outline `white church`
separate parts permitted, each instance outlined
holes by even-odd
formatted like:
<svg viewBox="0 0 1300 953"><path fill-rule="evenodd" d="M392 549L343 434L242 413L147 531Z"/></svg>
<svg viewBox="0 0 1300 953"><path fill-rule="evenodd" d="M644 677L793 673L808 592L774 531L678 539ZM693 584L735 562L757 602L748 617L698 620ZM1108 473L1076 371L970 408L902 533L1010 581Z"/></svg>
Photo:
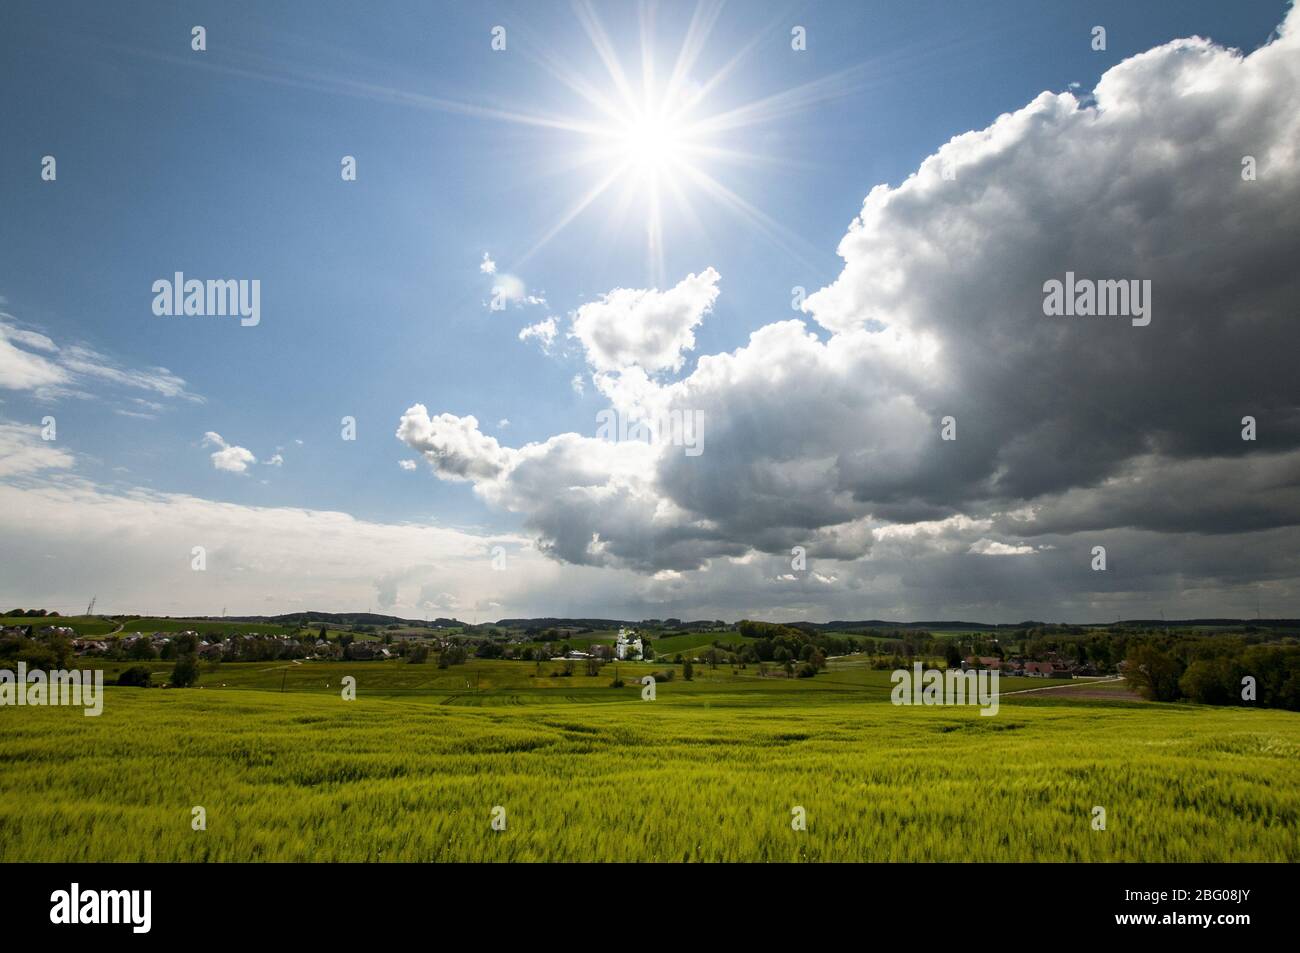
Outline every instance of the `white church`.
<svg viewBox="0 0 1300 953"><path fill-rule="evenodd" d="M643 645L640 636L636 634L635 630L629 631L620 626L617 636L615 647L615 657L620 660L640 660L643 652Z"/></svg>

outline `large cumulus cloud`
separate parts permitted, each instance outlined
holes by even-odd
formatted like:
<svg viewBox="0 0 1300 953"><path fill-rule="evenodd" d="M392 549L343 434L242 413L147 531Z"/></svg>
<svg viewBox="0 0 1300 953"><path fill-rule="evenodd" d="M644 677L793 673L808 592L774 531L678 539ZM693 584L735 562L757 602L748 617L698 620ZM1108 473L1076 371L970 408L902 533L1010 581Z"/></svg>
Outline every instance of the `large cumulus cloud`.
<svg viewBox="0 0 1300 953"><path fill-rule="evenodd" d="M1296 303L1300 297L1300 15L1293 12L1273 42L1247 55L1195 38L1166 44L1109 69L1089 99L1053 92L943 146L900 185L873 188L838 248L845 265L837 280L805 301L807 319L766 323L733 352L701 356L689 375L664 381L694 346L693 329L713 305L719 276L710 267L667 292L619 290L576 312L571 333L582 342L598 390L622 413L703 415L706 450L696 457L665 441L613 443L571 433L514 449L481 434L473 418L431 417L420 404L406 411L397 436L422 452L441 478L470 480L483 498L521 514L545 551L567 562L630 567L646 572L719 569L755 553L780 554L802 544L824 559L858 562L848 571L793 577L799 586L869 586L889 577L897 589L951 584L958 570L977 587L992 577L1060 595L1123 584L1079 576L1069 540L1102 531L1151 555L1152 586L1174 574L1155 541L1177 533L1205 583L1242 580L1207 557L1206 535L1267 534L1274 552L1299 524L1300 395L1294 377ZM1150 280L1153 318L1145 328L1117 318L1044 316L1043 284L1068 272L1083 278ZM899 564L893 551L929 539L922 565ZM1259 440L1240 439L1243 415L1259 420ZM939 439L945 416L956 418L957 440ZM1241 176L1244 156L1255 157L1256 180Z"/></svg>

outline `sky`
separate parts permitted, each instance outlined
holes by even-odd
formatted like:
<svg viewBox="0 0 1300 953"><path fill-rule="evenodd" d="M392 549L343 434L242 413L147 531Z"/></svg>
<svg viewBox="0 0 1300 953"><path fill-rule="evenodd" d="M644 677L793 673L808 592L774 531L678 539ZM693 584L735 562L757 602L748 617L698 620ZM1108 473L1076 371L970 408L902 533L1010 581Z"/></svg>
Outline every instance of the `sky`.
<svg viewBox="0 0 1300 953"><path fill-rule="evenodd" d="M6 3L0 62L0 606L178 615L360 610L481 622L506 617L1065 620L1300 615L1300 393L1295 380L1295 302L1300 299L1300 19L1285 2L1185 3L427 3L56 3ZM1046 314L1046 283L1071 276L1147 287L1148 317ZM258 282L255 316L162 313L157 283L185 279Z"/></svg>

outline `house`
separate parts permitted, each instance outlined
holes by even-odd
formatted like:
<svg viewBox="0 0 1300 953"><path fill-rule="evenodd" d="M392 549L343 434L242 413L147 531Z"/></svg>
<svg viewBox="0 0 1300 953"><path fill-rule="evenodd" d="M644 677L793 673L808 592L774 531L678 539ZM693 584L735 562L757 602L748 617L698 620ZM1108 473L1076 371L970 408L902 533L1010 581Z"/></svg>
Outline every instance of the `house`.
<svg viewBox="0 0 1300 953"><path fill-rule="evenodd" d="M1028 661L1024 663L1023 672L1024 676L1039 677L1060 677L1057 672L1055 663L1048 661Z"/></svg>
<svg viewBox="0 0 1300 953"><path fill-rule="evenodd" d="M643 644L640 636L636 634L635 630L629 631L620 626L615 645L615 657L620 660L638 660L642 657L643 649Z"/></svg>

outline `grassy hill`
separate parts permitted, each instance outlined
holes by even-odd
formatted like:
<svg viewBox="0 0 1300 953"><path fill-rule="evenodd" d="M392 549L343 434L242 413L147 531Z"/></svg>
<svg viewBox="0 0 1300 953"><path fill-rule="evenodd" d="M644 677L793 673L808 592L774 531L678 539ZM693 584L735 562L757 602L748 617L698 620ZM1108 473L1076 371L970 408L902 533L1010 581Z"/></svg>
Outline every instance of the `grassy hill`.
<svg viewBox="0 0 1300 953"><path fill-rule="evenodd" d="M847 659L812 679L758 678L755 670L697 667L697 680L658 683L656 701L642 701L635 678L666 665L618 665L626 688L610 688L613 665L596 676L560 676L557 663L473 662L448 669L403 663L224 663L192 690L108 688L103 715L90 719L74 708L0 708L0 861L267 860L367 861L382 860L813 860L1296 861L1300 855L1300 714L1160 704L1055 693L1004 695L999 715L983 718L975 708L897 707L889 703L889 675ZM338 690L345 674L356 678L357 700L343 701ZM1039 679L1005 679L1003 692L1048 684ZM1091 829L1093 806L1107 808L1107 830ZM206 809L207 831L190 829L194 806ZM491 811L505 806L507 830L491 830ZM791 809L806 810L807 831L791 830Z"/></svg>

